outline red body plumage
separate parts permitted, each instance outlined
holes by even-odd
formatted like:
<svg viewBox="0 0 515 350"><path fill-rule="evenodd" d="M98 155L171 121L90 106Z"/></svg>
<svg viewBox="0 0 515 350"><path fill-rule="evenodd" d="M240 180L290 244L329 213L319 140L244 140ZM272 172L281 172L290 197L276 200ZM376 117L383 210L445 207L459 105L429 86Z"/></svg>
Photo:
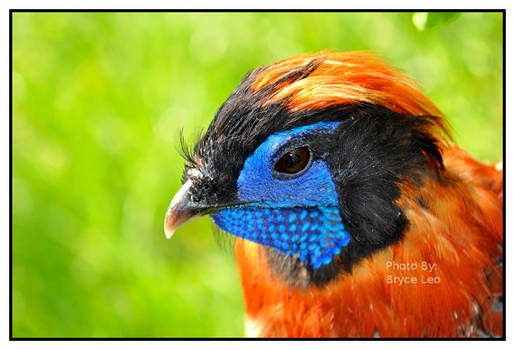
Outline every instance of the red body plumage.
<svg viewBox="0 0 515 350"><path fill-rule="evenodd" d="M494 299L502 294L503 190L502 171L475 161L464 151L440 135L434 135L439 140L445 168L440 175L450 180L443 183L429 178L419 187L401 183L401 196L397 202L409 221L409 226L401 241L374 253L356 264L350 273L346 273L323 287L312 286L307 289L293 288L285 284L280 277L273 274L259 245L237 238L235 249L246 305L247 336L285 337L461 337L502 334L502 313L495 309ZM364 53L322 53L303 55L284 60L268 67L259 74L252 87L257 90L275 83L276 87L263 105L290 95L288 108L296 110L324 108L328 106L345 104L357 106L363 102L383 106L398 112L413 115L432 115L441 117L439 126L443 135L447 134L443 117L437 108L417 90L412 80L395 71L375 57ZM321 61L309 76L292 84L281 83L281 78L298 68L317 60ZM433 267L432 271L423 268L424 264ZM415 263L417 268L405 269Z"/></svg>

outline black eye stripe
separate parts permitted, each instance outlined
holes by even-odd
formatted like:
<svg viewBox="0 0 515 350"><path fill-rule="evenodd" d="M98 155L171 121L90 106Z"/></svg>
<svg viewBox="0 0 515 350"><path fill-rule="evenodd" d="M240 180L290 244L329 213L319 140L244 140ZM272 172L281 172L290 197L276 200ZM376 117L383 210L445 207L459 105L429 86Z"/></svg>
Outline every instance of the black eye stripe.
<svg viewBox="0 0 515 350"><path fill-rule="evenodd" d="M274 172L285 175L295 175L300 173L310 165L311 161L312 155L311 151L308 146L303 146L288 151L281 156L277 161L274 166Z"/></svg>

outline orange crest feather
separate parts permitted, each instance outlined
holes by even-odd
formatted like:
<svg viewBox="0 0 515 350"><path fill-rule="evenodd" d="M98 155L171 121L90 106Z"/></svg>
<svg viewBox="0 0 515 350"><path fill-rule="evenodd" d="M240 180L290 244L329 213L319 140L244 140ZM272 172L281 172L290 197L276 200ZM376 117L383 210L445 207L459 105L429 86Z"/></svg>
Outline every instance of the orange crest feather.
<svg viewBox="0 0 515 350"><path fill-rule="evenodd" d="M415 80L401 73L383 61L379 57L367 52L352 52L334 53L326 51L322 51L317 53L300 55L285 59L267 67L258 74L252 86L253 90L259 90L269 87L273 87L272 92L267 98L265 104L284 99L288 100L286 107L293 110L321 109L337 105L358 105L364 103L379 105L400 113L415 115L429 115L443 118L443 115L435 105L420 92ZM300 72L311 66L305 76L288 79L292 72ZM443 119L439 119L438 125L449 136L448 129Z"/></svg>

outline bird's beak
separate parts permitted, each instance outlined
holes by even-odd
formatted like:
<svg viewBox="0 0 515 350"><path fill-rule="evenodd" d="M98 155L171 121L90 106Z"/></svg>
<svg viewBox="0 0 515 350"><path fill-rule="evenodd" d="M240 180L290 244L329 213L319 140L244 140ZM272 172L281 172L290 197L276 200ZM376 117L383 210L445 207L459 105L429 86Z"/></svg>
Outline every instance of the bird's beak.
<svg viewBox="0 0 515 350"><path fill-rule="evenodd" d="M165 217L164 226L164 231L167 238L171 238L176 229L182 225L207 213L210 210L195 203L190 200L189 192L192 185L191 180L188 180L175 195L170 204Z"/></svg>
<svg viewBox="0 0 515 350"><path fill-rule="evenodd" d="M233 202L214 203L210 203L203 201L199 203L191 200L190 192L193 184L191 180L187 180L175 195L172 200L167 211L164 222L164 231L167 238L171 238L177 228L188 222L207 214L217 211L233 207L245 206L254 202L242 201L237 200Z"/></svg>

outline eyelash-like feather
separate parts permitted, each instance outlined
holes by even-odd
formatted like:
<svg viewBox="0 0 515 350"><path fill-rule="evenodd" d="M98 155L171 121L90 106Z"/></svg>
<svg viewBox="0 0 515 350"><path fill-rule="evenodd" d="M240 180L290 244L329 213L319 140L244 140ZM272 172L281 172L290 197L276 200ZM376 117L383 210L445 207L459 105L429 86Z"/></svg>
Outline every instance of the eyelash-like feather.
<svg viewBox="0 0 515 350"><path fill-rule="evenodd" d="M180 148L178 150L179 155L187 162L187 166L191 167L200 168L201 165L198 158L196 153L195 146L191 146L185 139L184 134L184 130L182 127L179 133ZM197 136L197 139L194 145L197 145L201 140L204 133L204 129L202 127Z"/></svg>

